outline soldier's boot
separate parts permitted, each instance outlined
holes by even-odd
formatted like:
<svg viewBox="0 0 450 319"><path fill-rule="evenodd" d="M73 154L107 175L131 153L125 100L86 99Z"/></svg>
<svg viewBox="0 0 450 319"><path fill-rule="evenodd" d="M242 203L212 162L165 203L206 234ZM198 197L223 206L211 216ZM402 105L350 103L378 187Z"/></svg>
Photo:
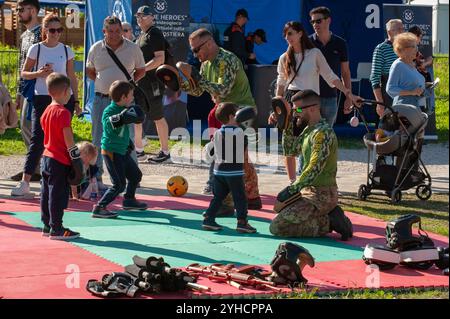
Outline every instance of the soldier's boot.
<svg viewBox="0 0 450 319"><path fill-rule="evenodd" d="M332 211L328 213L330 224L330 232L334 231L340 234L342 241L346 241L353 236L353 228L352 224L350 220L344 213L340 206L336 206Z"/></svg>

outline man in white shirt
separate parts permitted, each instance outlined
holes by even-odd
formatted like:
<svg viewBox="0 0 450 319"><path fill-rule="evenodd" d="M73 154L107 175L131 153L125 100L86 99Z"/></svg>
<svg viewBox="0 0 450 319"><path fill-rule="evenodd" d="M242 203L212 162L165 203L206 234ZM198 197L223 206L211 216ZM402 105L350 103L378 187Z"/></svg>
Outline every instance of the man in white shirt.
<svg viewBox="0 0 450 319"><path fill-rule="evenodd" d="M19 70L22 70L29 48L34 44L40 42L41 38L41 26L38 19L38 13L40 9L39 0L19 0L17 3L17 13L19 22L23 24L27 30L23 32L21 36L19 62ZM21 95L20 91L24 84L23 79L20 79L19 84L19 88L16 97L16 108L21 110L20 121L21 134L28 152L31 139L31 109L27 100ZM31 177L31 181L40 181L40 165L37 165L35 172ZM23 173L22 171L10 177L15 181L21 181Z"/></svg>

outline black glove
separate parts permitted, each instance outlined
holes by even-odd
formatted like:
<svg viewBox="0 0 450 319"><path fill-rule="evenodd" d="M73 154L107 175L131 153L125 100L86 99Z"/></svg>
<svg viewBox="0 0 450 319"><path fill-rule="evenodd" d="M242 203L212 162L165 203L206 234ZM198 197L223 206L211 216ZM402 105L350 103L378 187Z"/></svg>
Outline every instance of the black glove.
<svg viewBox="0 0 450 319"><path fill-rule="evenodd" d="M240 127L244 130L248 128L252 128L254 129L256 128L257 120L257 116L256 109L253 107L249 106L238 110L236 113L235 117L236 121Z"/></svg>
<svg viewBox="0 0 450 319"><path fill-rule="evenodd" d="M145 119L145 114L141 108L141 107L137 105L134 105L127 108L126 108L118 114L113 115L109 117L109 120L114 129L118 128L124 125L133 123L138 124L143 123Z"/></svg>
<svg viewBox="0 0 450 319"><path fill-rule="evenodd" d="M68 177L68 181L70 185L79 185L82 181L84 177L83 166L82 160L81 159L79 150L77 146L74 146L68 149L68 150L71 161L71 169Z"/></svg>
<svg viewBox="0 0 450 319"><path fill-rule="evenodd" d="M291 188L292 187L288 186L281 191L280 191L278 195L277 194L277 199L274 206L274 210L277 214L278 213L283 209L288 206L297 201L301 198L301 192L297 192L291 193Z"/></svg>
<svg viewBox="0 0 450 319"><path fill-rule="evenodd" d="M282 202L283 202L290 198L293 194L290 193L290 186L288 186L283 189L283 190L278 193L277 197L277 201Z"/></svg>

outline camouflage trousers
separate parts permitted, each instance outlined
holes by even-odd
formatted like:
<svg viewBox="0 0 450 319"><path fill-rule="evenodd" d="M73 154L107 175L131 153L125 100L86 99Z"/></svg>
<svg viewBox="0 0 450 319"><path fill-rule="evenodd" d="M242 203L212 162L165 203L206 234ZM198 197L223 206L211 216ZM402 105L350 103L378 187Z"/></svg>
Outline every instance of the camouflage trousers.
<svg viewBox="0 0 450 319"><path fill-rule="evenodd" d="M260 197L259 191L257 174L254 165L249 160L247 152L245 152L244 161L244 177L245 191L248 199L254 199ZM232 196L230 192L223 202L224 206L234 207L234 204Z"/></svg>
<svg viewBox="0 0 450 319"><path fill-rule="evenodd" d="M337 187L304 187L301 192L302 196L299 200L282 209L272 221L270 227L270 231L273 235L285 237L319 237L323 236L329 232L329 219L328 214L333 208L337 206L338 199L337 194Z"/></svg>

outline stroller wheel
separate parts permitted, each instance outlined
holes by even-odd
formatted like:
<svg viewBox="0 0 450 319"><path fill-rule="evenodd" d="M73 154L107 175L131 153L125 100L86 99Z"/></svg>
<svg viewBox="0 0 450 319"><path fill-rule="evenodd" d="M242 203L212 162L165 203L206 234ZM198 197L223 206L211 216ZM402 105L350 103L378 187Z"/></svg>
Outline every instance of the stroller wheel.
<svg viewBox="0 0 450 319"><path fill-rule="evenodd" d="M368 189L366 185L363 184L359 186L358 193L358 198L361 200L366 200L368 195L370 194L370 191Z"/></svg>
<svg viewBox="0 0 450 319"><path fill-rule="evenodd" d="M416 189L416 195L419 199L423 200L427 200L431 197L432 193L431 187L429 185L421 184L423 185L419 185Z"/></svg>
<svg viewBox="0 0 450 319"><path fill-rule="evenodd" d="M402 194L400 190L398 189L394 189L393 191L392 189L391 196L391 203L396 204L394 203L398 203L400 202L402 198Z"/></svg>

